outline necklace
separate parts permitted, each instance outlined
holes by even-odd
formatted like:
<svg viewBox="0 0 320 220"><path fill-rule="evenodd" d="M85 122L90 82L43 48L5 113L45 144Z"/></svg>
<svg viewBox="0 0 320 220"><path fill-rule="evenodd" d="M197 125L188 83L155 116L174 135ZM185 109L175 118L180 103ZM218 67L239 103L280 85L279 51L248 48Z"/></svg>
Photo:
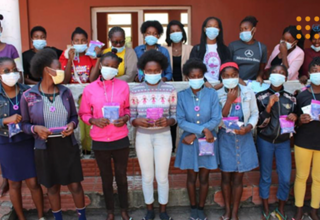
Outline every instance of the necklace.
<svg viewBox="0 0 320 220"><path fill-rule="evenodd" d="M104 90L104 94L107 104L108 102L108 98L106 89L105 85L105 81L103 81ZM114 82L112 82L112 90L111 103L113 102L114 87Z"/></svg>
<svg viewBox="0 0 320 220"><path fill-rule="evenodd" d="M54 89L53 94L53 98L52 102L53 100L52 104L49 100L50 99L46 97L44 92L42 88L42 86L40 83L40 89L43 96L43 97L47 98L45 100L46 103L49 107L50 112L55 112L56 109L54 105L55 101L55 94L56 96L55 90L55 86Z"/></svg>
<svg viewBox="0 0 320 220"><path fill-rule="evenodd" d="M200 90L199 94L199 98L196 97L192 92L193 91L191 91L193 99L193 101L195 108L194 106L194 111L198 112L199 110L200 112L200 105L202 93L202 90ZM195 100L195 98L197 102L198 100L198 105L196 105Z"/></svg>
<svg viewBox="0 0 320 220"><path fill-rule="evenodd" d="M18 97L17 87L15 84L15 90L16 94L15 99L16 104L13 103L7 94L3 88L3 90L6 96L9 100L12 105L13 105L13 109L16 110L20 109L19 108L19 103L18 99L17 95Z"/></svg>

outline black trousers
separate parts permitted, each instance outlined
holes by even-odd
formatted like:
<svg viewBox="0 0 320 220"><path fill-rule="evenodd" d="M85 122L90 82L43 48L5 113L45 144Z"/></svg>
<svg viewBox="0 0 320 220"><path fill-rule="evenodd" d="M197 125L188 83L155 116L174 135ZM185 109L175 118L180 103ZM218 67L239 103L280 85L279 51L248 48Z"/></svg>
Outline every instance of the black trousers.
<svg viewBox="0 0 320 220"><path fill-rule="evenodd" d="M113 181L113 173L111 159L113 159L114 164L115 178L118 190L118 194L120 203L121 210L128 210L128 193L127 172L127 168L129 153L129 147L121 149L115 150L94 150L97 163L100 170L100 174L102 179L103 190L106 207L108 213L113 213L114 209L114 204Z"/></svg>

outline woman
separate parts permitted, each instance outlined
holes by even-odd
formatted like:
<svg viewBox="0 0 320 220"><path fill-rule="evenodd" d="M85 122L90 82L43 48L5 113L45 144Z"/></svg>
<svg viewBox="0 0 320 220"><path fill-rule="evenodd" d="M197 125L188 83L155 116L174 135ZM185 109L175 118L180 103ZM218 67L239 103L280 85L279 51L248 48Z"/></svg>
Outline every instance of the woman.
<svg viewBox="0 0 320 220"><path fill-rule="evenodd" d="M102 180L103 190L108 216L107 220L114 220L113 179L113 173L111 159L113 159L115 168L115 173L120 203L122 219L127 220L131 219L128 215L128 186L126 174L129 154L129 147L130 143L128 137L128 129L126 124L129 119L130 110L129 97L130 93L128 84L125 82L116 78L119 66L123 60L110 51L100 58L100 65L101 77L89 85L84 89L81 106L80 105L79 115L84 122L92 127L90 134L93 140L92 147L95 153L95 157L99 167ZM111 121L111 118L105 118L101 111L106 106L111 106L114 102L119 108L118 117L115 121Z"/></svg>
<svg viewBox="0 0 320 220"><path fill-rule="evenodd" d="M301 83L306 84L309 76L308 70L309 72L309 65L311 61L312 61L314 57L320 57L320 30L317 30L311 29L310 34L310 39L312 44L310 48L305 48L304 52L305 54L304 60L301 71L300 80Z"/></svg>
<svg viewBox="0 0 320 220"><path fill-rule="evenodd" d="M258 167L258 161L256 149L253 138L252 131L255 127L257 123L259 114L255 97L254 92L246 87L239 84L239 68L237 64L233 62L227 62L221 66L220 70L222 80L224 87L218 91L219 100L222 107L222 117L238 117L238 129L231 130L226 130L226 126L224 124L219 132L218 139L219 144L220 168L222 175L222 179L221 186L226 207L225 214L219 219L229 219L238 220L238 211L243 189L243 177L244 173ZM231 204L233 204L233 207L231 211ZM233 200L231 203L231 196Z"/></svg>
<svg viewBox="0 0 320 220"><path fill-rule="evenodd" d="M133 82L135 77L137 73L137 57L134 50L130 48L125 45L125 31L120 27L114 27L108 32L108 37L110 41L112 46L102 52L105 53L116 51L117 56L121 58L123 60L122 61L119 65L118 70L118 74L116 77L121 80L128 82ZM97 77L98 77L99 71L99 63L98 61L95 67L98 71ZM96 60L99 61L99 58Z"/></svg>
<svg viewBox="0 0 320 220"><path fill-rule="evenodd" d="M309 112L303 111L304 107L309 106L312 100L320 100L320 57L314 57L309 66L310 79L311 83L310 88L300 93L297 97L297 111L299 119L295 137L295 146L294 146L296 170L296 175L294 187L295 203L297 210L295 215L295 219L298 220L302 219L303 213L304 200L306 189L306 183L310 173L311 165L312 169L311 175L312 177L311 196L311 210L310 217L314 220L319 220L320 218L316 215L319 208L320 200L320 168L319 164L320 160L320 147L319 143L320 139L320 129L319 131L320 121L316 119L312 120Z"/></svg>
<svg viewBox="0 0 320 220"><path fill-rule="evenodd" d="M190 53L193 47L190 45L185 44L187 41L187 37L186 33L184 29L184 25L180 21L174 20L169 23L167 27L166 40L168 46L166 47L168 51L170 56L170 60L172 64L173 81L187 81L186 77L182 73L183 66L189 58ZM173 148L173 153L176 147L177 129L177 125L171 127L172 140Z"/></svg>
<svg viewBox="0 0 320 220"><path fill-rule="evenodd" d="M168 174L171 157L172 143L170 131L170 127L176 123L176 112L177 94L173 86L162 81L161 74L168 66L168 60L161 52L154 50L149 50L142 55L138 62L138 68L143 70L145 77L144 82L134 87L130 94L130 104L131 122L134 127L137 127L136 138L136 150L142 176L142 185L145 202L147 205L147 213L144 219L150 220L155 218L155 213L153 209L154 197L154 189L153 184L155 175L157 180L159 201L160 207L160 220L167 220L171 219L166 211L166 206L168 202L169 190Z"/></svg>
<svg viewBox="0 0 320 220"><path fill-rule="evenodd" d="M228 48L224 43L223 36L223 29L222 24L220 19L215 17L208 17L202 24L200 44L193 47L192 52L191 50L190 58L197 58L201 60L205 63L207 67L207 71L205 74L205 80L209 82L215 81L219 80L219 70L222 63L226 62L226 60L230 59L230 52Z"/></svg>
<svg viewBox="0 0 320 220"><path fill-rule="evenodd" d="M297 30L296 26L289 26L284 29L282 36L282 39L280 40L280 44L276 45L272 53L269 58L268 62L265 68L269 74L269 70L273 65L283 64L288 70L288 80L298 80L299 72L304 60L304 50L303 52L304 42L305 38L302 32ZM268 74L265 73L264 77L267 77ZM297 37L300 36L300 38Z"/></svg>
<svg viewBox="0 0 320 220"><path fill-rule="evenodd" d="M201 60L195 59L189 59L183 68L183 72L189 81L190 88L189 88L178 93L177 119L180 129L181 127L184 131L183 135L181 136L175 162L175 167L188 171L187 180L187 186L191 208L190 220L202 220L207 219L203 211L208 191L209 184L208 181L210 169L218 169L218 143L213 141L217 135L216 130L221 121L221 109L216 91L203 86L204 84L204 74L207 70L205 65ZM206 156L199 156L199 138L205 138L207 142L212 143L214 142L214 153ZM196 195L196 183L199 175L200 187L200 194L198 207L197 208ZM194 109L197 105L200 109Z"/></svg>
<svg viewBox="0 0 320 220"><path fill-rule="evenodd" d="M31 36L32 48L24 52L23 52L22 56L23 60L24 78L24 82L27 84L36 84L41 80L33 78L31 73L30 72L30 66L31 60L36 53L41 50L45 48L50 48L56 52L59 58L61 56L62 52L62 51L54 47L47 47L47 34L46 29L41 26L36 26L32 28L30 35Z"/></svg>
<svg viewBox="0 0 320 220"><path fill-rule="evenodd" d="M258 21L255 17L251 16L247 16L241 21L240 26L240 40L235 41L229 44L229 48L231 55L232 60L238 64L240 77L243 80L254 80L261 81L260 79L263 75L267 60L267 47L263 44L255 39L255 35L257 30L257 25Z"/></svg>
<svg viewBox="0 0 320 220"><path fill-rule="evenodd" d="M134 49L138 58L138 59L147 51L152 49L157 50L164 54L167 59L168 64L167 65L167 66L163 71L161 75L162 79L163 82L172 80L172 72L169 53L167 49L159 44L157 44L158 40L161 36L163 33L163 28L161 24L157 20L153 20L151 21L145 21L141 26L140 30L143 35L145 42L145 44L138 46ZM135 81L142 81L143 77L143 72L139 70L138 76L137 76Z"/></svg>
<svg viewBox="0 0 320 220"><path fill-rule="evenodd" d="M283 85L287 79L288 73L287 68L282 65L275 65L270 70L271 74L269 78L271 84L270 88L257 94L257 103L260 114L259 114L257 142L258 152L260 164L260 174L259 193L263 203L263 210L262 219L269 220L271 214L269 210L268 201L272 176L273 162L275 156L279 183L277 195L279 202L278 207L275 212L283 220L288 219L284 211L284 207L289 196L290 186L291 169L292 163L291 158L290 137L290 133L286 133L282 134L279 118L283 115L287 116L287 120L295 122L297 120L297 116L294 112L296 111L296 100L293 95L285 91Z"/></svg>
<svg viewBox="0 0 320 220"><path fill-rule="evenodd" d="M81 184L83 177L80 159L79 147L73 133L78 124L78 117L75 105L71 91L66 86L58 85L64 81L64 71L60 70L61 66L55 52L51 49L43 49L36 54L32 60L31 65L31 72L35 78L42 78L41 82L31 88L24 93L21 99L22 128L25 133L34 136L35 140L35 158L36 170L39 183L47 188L48 192L48 196L55 220L62 220L60 193L61 185L66 185L71 193L79 216L79 220L86 220L85 212L84 193Z"/></svg>
<svg viewBox="0 0 320 220"><path fill-rule="evenodd" d="M23 92L27 90L29 87L18 83L20 76L14 60L10 58L2 57L0 60L0 76L1 80L0 87L0 155L0 159L2 170L2 176L9 180L9 192L11 201L19 220L24 220L26 219L23 213L21 189L22 181L25 181L27 186L31 192L33 201L38 211L38 216L40 220L44 220L43 215L43 197L42 190L39 184L37 183L33 149L34 145L34 140L32 136L24 133L18 133L12 137L13 133L9 135L9 130L8 126L17 126L20 132L21 113L21 110L19 106L19 102Z"/></svg>

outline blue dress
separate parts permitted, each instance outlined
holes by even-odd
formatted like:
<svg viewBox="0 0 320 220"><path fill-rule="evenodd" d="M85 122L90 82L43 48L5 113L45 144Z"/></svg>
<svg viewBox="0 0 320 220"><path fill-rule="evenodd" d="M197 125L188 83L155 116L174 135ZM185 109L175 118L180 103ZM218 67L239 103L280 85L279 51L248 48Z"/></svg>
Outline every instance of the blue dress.
<svg viewBox="0 0 320 220"><path fill-rule="evenodd" d="M31 178L36 177L35 163L34 156L34 140L33 136L24 133L20 133L10 138L2 136L0 136L0 161L2 172L3 178L6 178L12 181L17 181L17 182L25 180ZM21 115L20 108L18 110L14 110L11 102L9 108L10 110L10 116L16 114ZM15 103L16 99L12 97L11 101ZM20 100L21 96L19 93L18 100Z"/></svg>
<svg viewBox="0 0 320 220"><path fill-rule="evenodd" d="M256 148L254 142L252 133L250 132L244 135L238 135L231 133L227 133L225 128L221 128L219 132L218 139L219 144L220 148L219 149L220 163L219 168L224 172L246 172L258 167L258 160ZM241 103L233 103L231 108L231 112L228 117L238 117L239 121L243 121L243 116L242 107ZM236 111L236 105L240 105L240 109Z"/></svg>
<svg viewBox="0 0 320 220"><path fill-rule="evenodd" d="M217 94L215 90L204 87L195 97L190 88L182 91L178 93L177 116L178 126L184 131L180 139L177 152L174 166L183 170L190 169L199 172L199 168L213 169L217 169L219 164L218 155L219 149L218 141L214 141L214 155L206 156L199 156L199 146L197 138L192 145L183 144L182 141L186 135L195 134L199 138L203 137L202 131L207 128L211 131L214 137L217 137L216 129L221 121L222 115ZM194 110L197 105L201 108L198 112Z"/></svg>

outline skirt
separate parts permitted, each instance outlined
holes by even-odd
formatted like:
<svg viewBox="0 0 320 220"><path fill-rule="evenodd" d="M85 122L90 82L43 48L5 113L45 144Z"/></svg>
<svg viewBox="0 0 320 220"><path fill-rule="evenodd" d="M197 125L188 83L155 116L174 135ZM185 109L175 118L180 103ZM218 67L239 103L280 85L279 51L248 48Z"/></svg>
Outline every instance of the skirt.
<svg viewBox="0 0 320 220"><path fill-rule="evenodd" d="M63 138L62 137L48 138L48 142L46 144L46 149L36 149L35 153L36 173L37 171L38 182L48 188L49 188L55 185L67 185L73 183L80 182L83 180L83 176L80 158L80 151L78 145L72 145L72 141L70 136Z"/></svg>
<svg viewBox="0 0 320 220"><path fill-rule="evenodd" d="M2 172L2 176L12 181L19 182L27 179L36 177L36 171L34 157L34 138L22 141L16 143L0 144L0 161Z"/></svg>
<svg viewBox="0 0 320 220"><path fill-rule="evenodd" d="M254 142L252 133L250 132L244 135L238 135L231 133L227 133L223 127L219 132L218 138L219 146L220 165L219 168L224 172L240 172L240 173L249 171L258 167L258 157L256 148Z"/></svg>

